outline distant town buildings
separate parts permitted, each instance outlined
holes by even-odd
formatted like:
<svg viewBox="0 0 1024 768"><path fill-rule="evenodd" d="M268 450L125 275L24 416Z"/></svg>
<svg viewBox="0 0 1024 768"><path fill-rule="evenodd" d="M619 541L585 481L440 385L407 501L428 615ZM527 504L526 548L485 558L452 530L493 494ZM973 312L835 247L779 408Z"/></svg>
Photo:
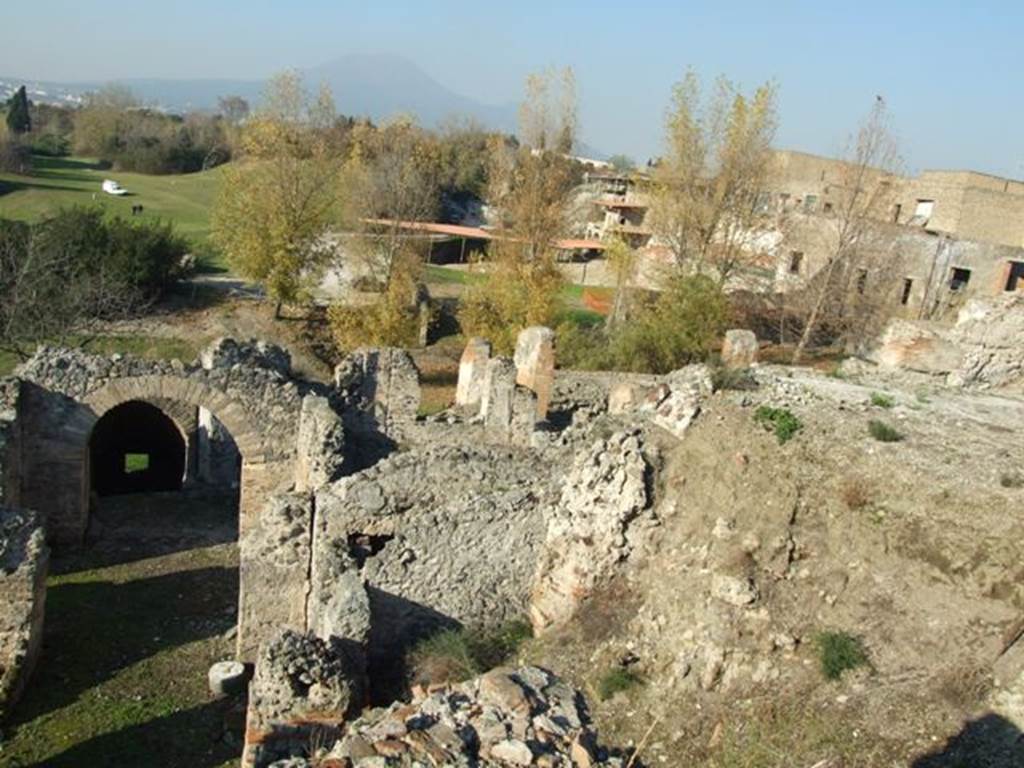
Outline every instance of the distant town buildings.
<svg viewBox="0 0 1024 768"><path fill-rule="evenodd" d="M878 279L898 280L898 296L906 315L937 317L957 308L969 297L1024 290L1024 183L971 171L926 170L915 176L898 176L870 169L865 183L887 189L891 207L876 212L876 228L883 236L878 247L885 248L897 274L865 274L858 284L860 290L879 290ZM754 203L766 217L775 218L778 238L757 238L760 244L768 243L763 253L751 253L757 263L773 265L770 288L780 292L797 290L810 282L829 257L827 234L844 198L840 186L849 175L843 161L794 151L775 151L769 185ZM598 188L592 201L597 211L587 226L587 236L602 240L617 236L641 251L648 263L665 262L667 248L659 242L649 219L650 178L643 174L624 175L601 169L588 175L587 180Z"/></svg>

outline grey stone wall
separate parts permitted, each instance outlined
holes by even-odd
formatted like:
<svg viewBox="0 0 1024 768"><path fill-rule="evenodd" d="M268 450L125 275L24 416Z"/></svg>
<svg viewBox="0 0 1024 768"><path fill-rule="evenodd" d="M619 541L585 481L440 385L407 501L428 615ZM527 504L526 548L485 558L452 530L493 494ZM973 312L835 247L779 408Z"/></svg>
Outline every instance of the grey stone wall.
<svg viewBox="0 0 1024 768"><path fill-rule="evenodd" d="M48 568L48 553L39 516L34 513L10 507L0 506L0 722L8 715L25 687L40 652L46 592L45 582Z"/></svg>
<svg viewBox="0 0 1024 768"><path fill-rule="evenodd" d="M337 575L357 567L369 593L371 617L370 640L371 661L392 659L411 642L438 628L460 624L493 625L525 616L533 572L546 531L541 509L551 489L556 467L534 452L498 448L439 446L398 453L373 467L323 488L317 493L312 574L311 615L330 602Z"/></svg>

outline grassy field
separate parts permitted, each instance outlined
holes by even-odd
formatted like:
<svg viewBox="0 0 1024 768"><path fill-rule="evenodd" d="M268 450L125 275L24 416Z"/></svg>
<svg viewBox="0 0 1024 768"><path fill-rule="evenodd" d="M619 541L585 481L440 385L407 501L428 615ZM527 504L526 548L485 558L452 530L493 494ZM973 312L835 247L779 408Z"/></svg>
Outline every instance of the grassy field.
<svg viewBox="0 0 1024 768"><path fill-rule="evenodd" d="M235 741L226 744L223 734L231 716L232 701L212 700L206 690L206 671L212 662L233 656L233 643L224 633L233 625L238 583L236 546L228 543L124 561L126 546L56 556L48 586L43 654L25 694L0 737L0 764L12 768L68 768L115 765L161 768L220 768L238 764L240 720Z"/></svg>
<svg viewBox="0 0 1024 768"><path fill-rule="evenodd" d="M140 204L144 206L143 218L160 218L172 222L179 233L197 244L204 243L209 235L211 207L218 189L221 173L219 169L184 175L150 175L104 170L97 162L80 158L54 158L35 156L33 176L0 174L0 217L24 220L33 220L63 207L75 205L98 205L111 213L130 218L132 205ZM105 194L100 189L102 181L108 178L115 179L130 192L127 196L117 197Z"/></svg>

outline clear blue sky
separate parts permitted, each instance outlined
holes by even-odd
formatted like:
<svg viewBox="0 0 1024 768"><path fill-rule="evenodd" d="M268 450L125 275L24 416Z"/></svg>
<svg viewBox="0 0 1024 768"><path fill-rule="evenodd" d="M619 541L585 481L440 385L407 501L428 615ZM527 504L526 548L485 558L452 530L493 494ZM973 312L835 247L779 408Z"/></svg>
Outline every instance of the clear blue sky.
<svg viewBox="0 0 1024 768"><path fill-rule="evenodd" d="M262 78L282 68L315 66L345 53L401 53L451 89L496 104L517 99L525 73L545 66L571 64L578 73L584 139L607 152L626 152L640 161L658 151L663 111L671 84L690 66L708 79L721 73L749 87L770 78L780 85L778 146L834 154L878 93L886 97L898 129L908 170L961 167L1024 178L1024 1L898 0L837 3L830 0L737 2L644 1L518 2L291 0L185 0L118 2L103 0L7 2L0 16L0 73L41 79L80 80L125 77L219 77Z"/></svg>

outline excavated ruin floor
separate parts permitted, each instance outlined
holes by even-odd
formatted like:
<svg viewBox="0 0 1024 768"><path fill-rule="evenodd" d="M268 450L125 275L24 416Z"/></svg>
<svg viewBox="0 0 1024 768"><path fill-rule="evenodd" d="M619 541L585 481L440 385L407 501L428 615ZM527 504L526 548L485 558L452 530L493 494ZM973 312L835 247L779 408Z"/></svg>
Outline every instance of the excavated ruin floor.
<svg viewBox="0 0 1024 768"><path fill-rule="evenodd" d="M241 744L225 733L241 733L244 714L232 701L211 701L206 689L206 672L212 662L233 656L238 587L237 508L234 498L206 498L177 494L123 496L105 500L85 547L80 552L55 555L49 580L43 654L13 720L5 725L0 743L0 765L12 768L112 765L212 768L237 764Z"/></svg>

